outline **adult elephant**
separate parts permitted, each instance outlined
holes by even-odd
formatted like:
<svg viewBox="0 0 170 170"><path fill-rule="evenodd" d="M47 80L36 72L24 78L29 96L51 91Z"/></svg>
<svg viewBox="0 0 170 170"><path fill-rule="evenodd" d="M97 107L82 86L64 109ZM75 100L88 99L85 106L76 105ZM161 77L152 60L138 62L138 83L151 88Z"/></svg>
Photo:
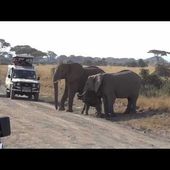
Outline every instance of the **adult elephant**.
<svg viewBox="0 0 170 170"><path fill-rule="evenodd" d="M96 94L101 94L99 95L103 98L104 106L104 110L105 114L112 114L114 113L113 109L113 105L115 101L116 98L127 98L128 100L128 104L125 113L136 113L136 103L139 93L141 82L141 78L135 73L131 71L127 70L124 70L117 73L108 73L98 74L91 76L89 76L84 88L84 92L82 93L86 93L87 90L92 90L96 92Z"/></svg>
<svg viewBox="0 0 170 170"><path fill-rule="evenodd" d="M65 88L64 93L61 99L59 110L65 110L64 105L65 102L68 97L68 110L66 111L72 112L73 110L72 108L73 104L73 100L76 93L78 92L81 94L83 91L84 86L88 76L93 75L100 73L104 73L105 72L101 69L95 66L83 67L80 64L76 63L73 63L69 64L60 64L56 70L54 74L53 80L54 86L54 90L55 96L54 94L55 100L55 108L58 109L58 80L63 79L65 79Z"/></svg>

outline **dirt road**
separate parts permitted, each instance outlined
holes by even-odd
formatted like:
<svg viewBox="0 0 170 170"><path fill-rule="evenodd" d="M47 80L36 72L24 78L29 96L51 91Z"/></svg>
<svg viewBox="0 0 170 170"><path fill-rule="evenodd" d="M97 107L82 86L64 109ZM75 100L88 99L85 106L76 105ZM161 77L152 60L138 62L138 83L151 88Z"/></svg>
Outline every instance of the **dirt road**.
<svg viewBox="0 0 170 170"><path fill-rule="evenodd" d="M115 122L111 122L105 119L92 117L79 114L56 111L53 105L47 103L41 102L36 102L27 100L19 99L12 100L6 97L1 92L0 97L0 116L9 116L11 121L11 129L12 131L11 136L3 138L3 142L6 148L170 148L170 140L157 136L149 136L143 133L119 124Z"/></svg>

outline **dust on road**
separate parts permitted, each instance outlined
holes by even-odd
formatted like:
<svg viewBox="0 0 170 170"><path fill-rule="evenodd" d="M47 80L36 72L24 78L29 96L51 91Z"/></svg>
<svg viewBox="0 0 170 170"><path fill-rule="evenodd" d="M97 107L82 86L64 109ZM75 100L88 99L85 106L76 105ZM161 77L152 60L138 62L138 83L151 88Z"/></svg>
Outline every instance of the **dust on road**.
<svg viewBox="0 0 170 170"><path fill-rule="evenodd" d="M5 148L170 148L170 139L164 139L158 136L152 137L137 131L133 129L128 128L115 122L111 122L107 120L79 114L57 111L55 109L53 105L47 103L30 101L26 99L18 99L12 100L1 95L0 100L0 116L9 116L11 123L11 136L3 138Z"/></svg>

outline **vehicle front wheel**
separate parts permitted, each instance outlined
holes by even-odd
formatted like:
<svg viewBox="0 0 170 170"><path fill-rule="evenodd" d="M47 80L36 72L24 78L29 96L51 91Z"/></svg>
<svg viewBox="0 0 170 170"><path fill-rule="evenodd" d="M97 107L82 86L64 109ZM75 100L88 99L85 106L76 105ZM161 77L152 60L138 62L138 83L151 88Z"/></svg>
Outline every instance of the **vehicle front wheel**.
<svg viewBox="0 0 170 170"><path fill-rule="evenodd" d="M6 91L6 97L9 98L10 96L10 92Z"/></svg>
<svg viewBox="0 0 170 170"><path fill-rule="evenodd" d="M14 99L15 95L15 93L12 89L10 93L10 98L13 99Z"/></svg>
<svg viewBox="0 0 170 170"><path fill-rule="evenodd" d="M28 95L28 99L31 100L32 99L32 95Z"/></svg>
<svg viewBox="0 0 170 170"><path fill-rule="evenodd" d="M37 94L34 94L34 100L37 101L39 100L39 93L35 93Z"/></svg>

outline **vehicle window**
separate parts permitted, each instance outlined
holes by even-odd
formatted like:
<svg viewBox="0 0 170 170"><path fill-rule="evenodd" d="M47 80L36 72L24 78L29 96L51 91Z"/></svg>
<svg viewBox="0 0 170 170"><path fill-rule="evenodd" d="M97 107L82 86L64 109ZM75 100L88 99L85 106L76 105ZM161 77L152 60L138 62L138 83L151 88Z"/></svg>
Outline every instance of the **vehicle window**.
<svg viewBox="0 0 170 170"><path fill-rule="evenodd" d="M36 79L36 76L35 71L23 70L14 70L13 72L13 76L11 77L15 78L19 78L32 79Z"/></svg>

